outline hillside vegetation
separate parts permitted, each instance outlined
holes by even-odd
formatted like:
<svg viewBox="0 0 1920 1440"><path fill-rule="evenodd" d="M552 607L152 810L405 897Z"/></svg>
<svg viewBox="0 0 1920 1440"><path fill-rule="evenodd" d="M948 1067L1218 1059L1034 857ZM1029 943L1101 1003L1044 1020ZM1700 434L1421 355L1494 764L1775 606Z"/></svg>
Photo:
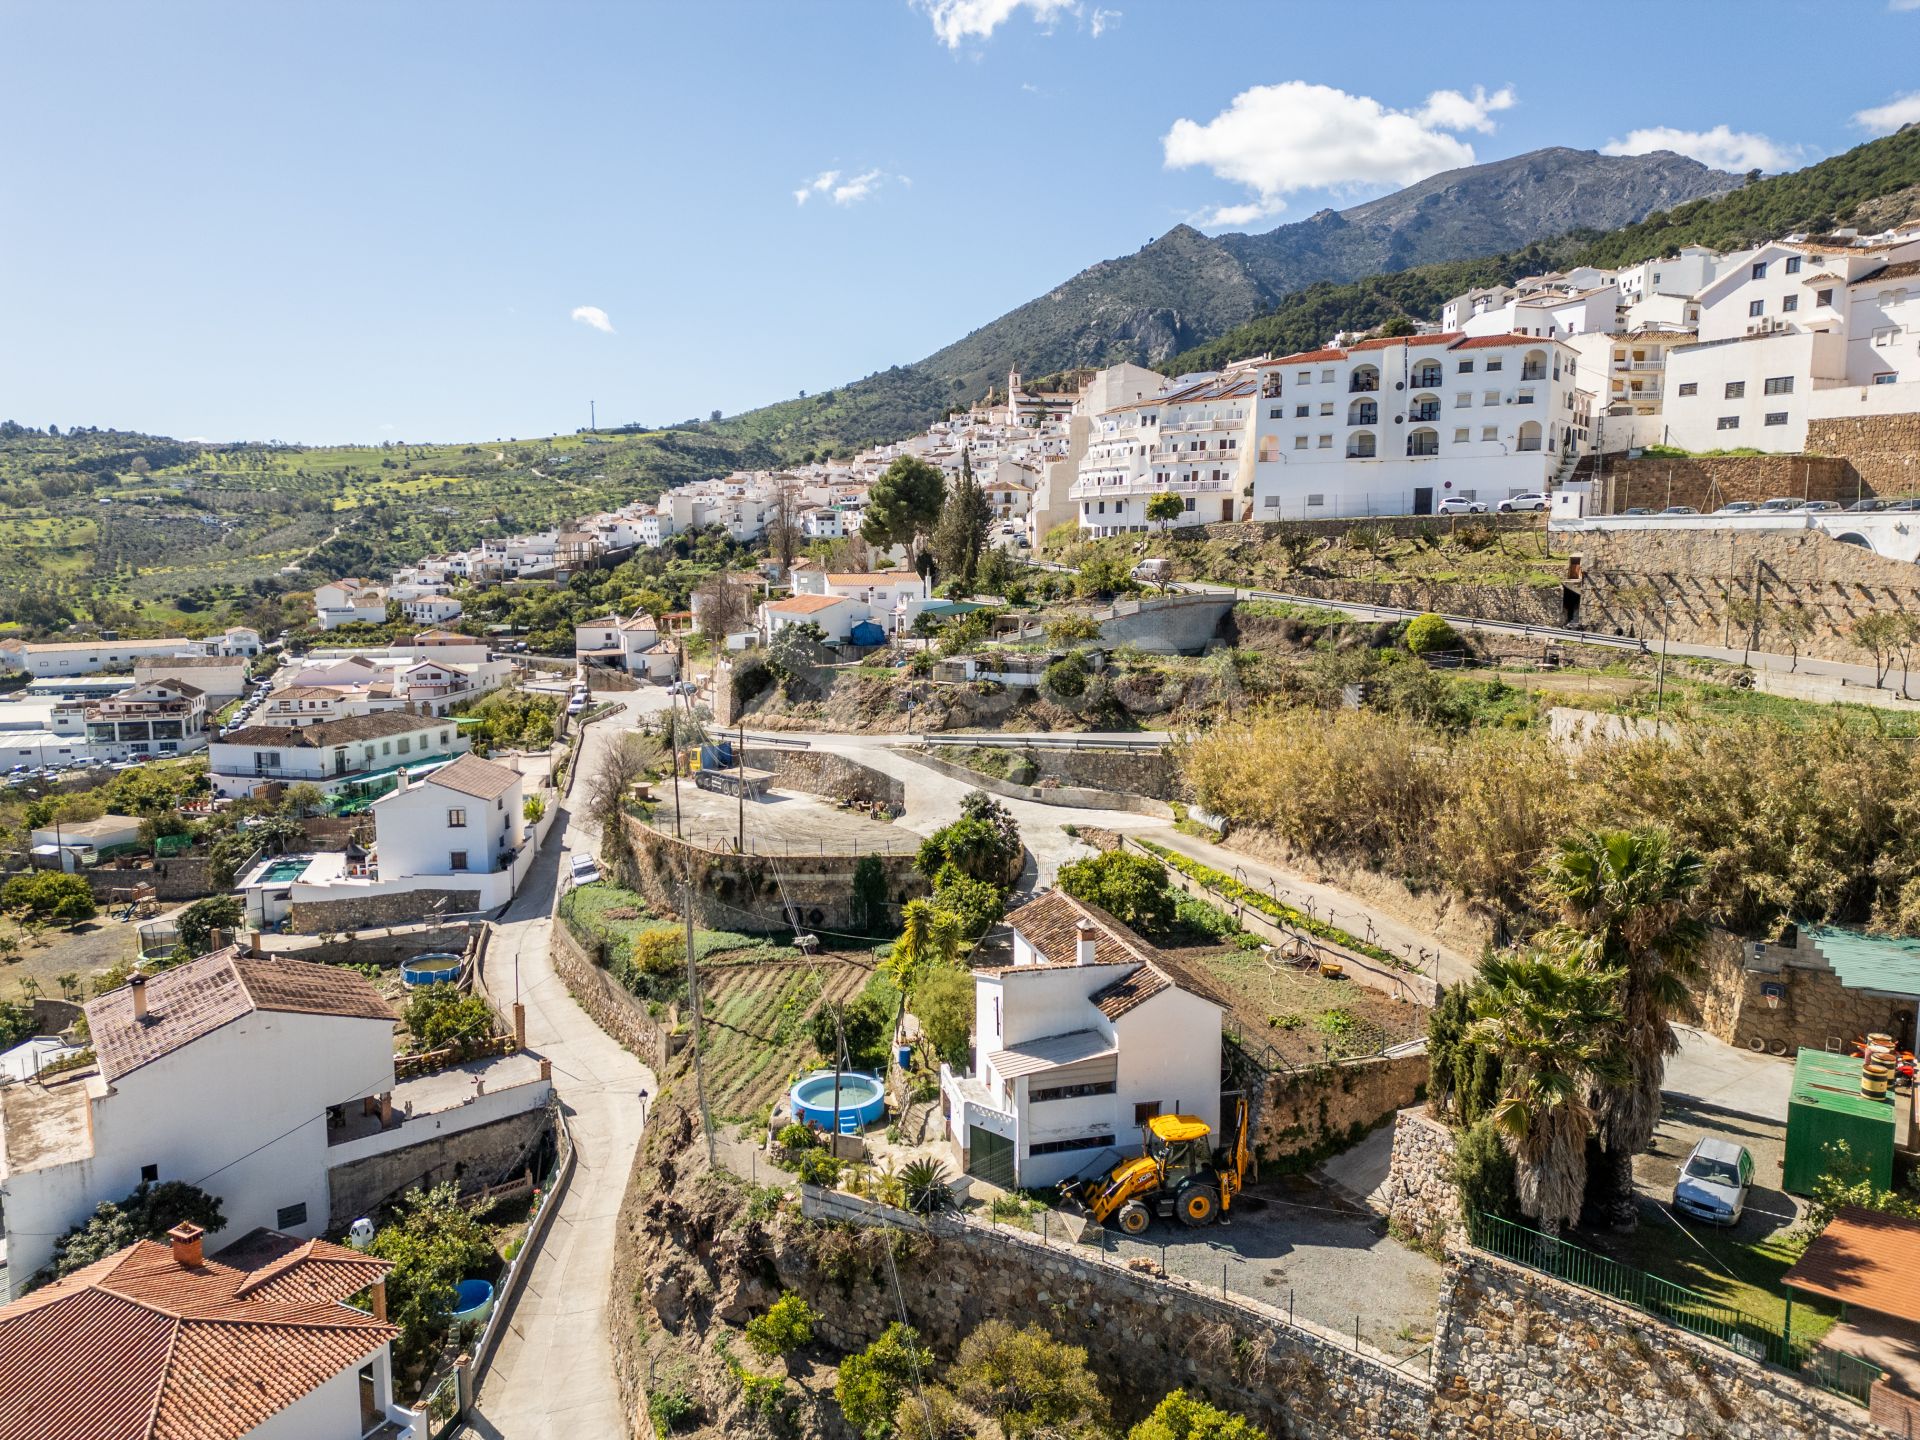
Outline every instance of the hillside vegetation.
<svg viewBox="0 0 1920 1440"><path fill-rule="evenodd" d="M1579 264L1614 267L1674 253L1682 246L1697 243L1726 251L1795 231L1819 232L1857 221L1878 230L1920 214L1920 126L1914 126L1798 171L1764 178L1716 198L1695 200L1605 233L1575 231L1496 256L1422 266L1342 284L1317 284L1282 299L1272 311L1215 339L1171 357L1166 367L1171 373L1217 368L1234 360L1265 353L1278 354L1313 348L1341 329L1367 329L1396 318L1434 322L1444 301L1473 287L1508 283L1519 276ZM1906 192L1905 202L1889 205L1886 199Z"/></svg>

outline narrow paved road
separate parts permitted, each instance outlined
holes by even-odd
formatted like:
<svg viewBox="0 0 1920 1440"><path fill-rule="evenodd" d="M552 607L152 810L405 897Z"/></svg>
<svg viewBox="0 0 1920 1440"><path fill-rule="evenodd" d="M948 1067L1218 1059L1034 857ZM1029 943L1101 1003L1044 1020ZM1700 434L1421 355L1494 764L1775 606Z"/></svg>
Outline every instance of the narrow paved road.
<svg viewBox="0 0 1920 1440"><path fill-rule="evenodd" d="M551 1062L553 1079L577 1147L574 1175L480 1390L468 1427L475 1435L515 1440L618 1440L629 1433L614 1375L606 1316L617 1215L642 1133L643 1107L638 1094L657 1090L655 1078L640 1061L611 1038L575 1003L549 961L551 910L560 874L576 849L589 854L596 846L563 809L522 891L495 930L486 963L489 989L505 1003L517 993L527 1008L528 1045ZM589 725L581 762L589 776L626 714Z"/></svg>

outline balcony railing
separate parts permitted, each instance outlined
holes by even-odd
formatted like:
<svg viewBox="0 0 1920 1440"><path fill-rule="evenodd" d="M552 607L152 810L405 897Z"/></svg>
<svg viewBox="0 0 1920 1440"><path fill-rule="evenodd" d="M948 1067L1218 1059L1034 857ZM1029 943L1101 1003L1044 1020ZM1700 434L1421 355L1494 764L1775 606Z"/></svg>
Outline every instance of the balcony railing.
<svg viewBox="0 0 1920 1440"><path fill-rule="evenodd" d="M1414 374L1410 383L1416 388L1437 388L1444 382L1443 372L1437 369L1419 371Z"/></svg>
<svg viewBox="0 0 1920 1440"><path fill-rule="evenodd" d="M1354 425L1374 425L1378 423L1378 409L1376 405L1368 404L1360 407L1350 415L1348 423Z"/></svg>
<svg viewBox="0 0 1920 1440"><path fill-rule="evenodd" d="M1351 378L1349 388L1349 393L1373 393L1378 391L1380 387L1378 375L1365 376L1356 375Z"/></svg>
<svg viewBox="0 0 1920 1440"><path fill-rule="evenodd" d="M1441 408L1436 402L1412 407L1409 413L1410 420L1417 422L1434 422L1439 420L1441 413Z"/></svg>
<svg viewBox="0 0 1920 1440"><path fill-rule="evenodd" d="M1520 377L1522 381L1535 380L1545 379L1545 367L1537 364L1523 365Z"/></svg>
<svg viewBox="0 0 1920 1440"><path fill-rule="evenodd" d="M1437 437L1424 439L1410 438L1407 443L1407 456L1412 457L1430 457L1437 456L1439 448Z"/></svg>

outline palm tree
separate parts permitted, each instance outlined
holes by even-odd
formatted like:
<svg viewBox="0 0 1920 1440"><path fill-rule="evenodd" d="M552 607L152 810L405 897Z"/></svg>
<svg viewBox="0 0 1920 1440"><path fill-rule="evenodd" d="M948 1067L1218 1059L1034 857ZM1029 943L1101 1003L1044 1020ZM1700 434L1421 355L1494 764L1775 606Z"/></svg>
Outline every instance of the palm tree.
<svg viewBox="0 0 1920 1440"><path fill-rule="evenodd" d="M1705 865L1698 853L1675 842L1666 829L1649 826L1627 831L1590 831L1561 838L1540 868L1539 892L1561 912L1549 942L1593 969L1621 975L1617 1048L1626 1073L1624 1082L1598 1091L1592 1098L1598 1139L1606 1160L1599 1178L1608 1185L1607 1208L1616 1227L1631 1228L1637 1221L1631 1159L1651 1143L1660 1115L1665 1063L1679 1048L1672 1021L1687 1012L1706 926L1694 908Z"/></svg>
<svg viewBox="0 0 1920 1440"><path fill-rule="evenodd" d="M1579 961L1542 949L1528 954L1490 957L1483 965L1473 1004L1472 1040L1493 1050L1503 1062L1503 1092L1490 1117L1516 1163L1516 1188L1521 1209L1550 1234L1577 1219L1585 1192L1587 1140L1592 1123L1591 1092L1617 1075L1618 972L1593 970Z"/></svg>
<svg viewBox="0 0 1920 1440"><path fill-rule="evenodd" d="M956 965L967 947L960 919L950 912L938 909L928 899L909 900L902 913L902 930L891 949L888 965L893 981L903 990L912 991L921 976L935 969Z"/></svg>

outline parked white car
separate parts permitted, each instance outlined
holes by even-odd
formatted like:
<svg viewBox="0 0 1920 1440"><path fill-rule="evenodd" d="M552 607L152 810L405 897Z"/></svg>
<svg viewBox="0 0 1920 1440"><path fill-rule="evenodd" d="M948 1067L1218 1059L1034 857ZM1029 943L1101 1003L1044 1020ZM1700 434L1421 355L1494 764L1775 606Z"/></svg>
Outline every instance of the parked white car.
<svg viewBox="0 0 1920 1440"><path fill-rule="evenodd" d="M1754 1166L1749 1150L1730 1140L1707 1136L1697 1141L1681 1168L1673 1194L1674 1206L1688 1215L1715 1225L1732 1226L1740 1219L1752 1185Z"/></svg>
<svg viewBox="0 0 1920 1440"><path fill-rule="evenodd" d="M1476 514L1487 514L1488 507L1485 502L1458 497L1449 497L1440 501L1437 507L1437 513L1441 515Z"/></svg>
<svg viewBox="0 0 1920 1440"><path fill-rule="evenodd" d="M1500 502L1496 508L1499 513L1517 513L1546 511L1550 506L1550 497L1544 492L1527 492L1512 496Z"/></svg>
<svg viewBox="0 0 1920 1440"><path fill-rule="evenodd" d="M598 882L601 878L597 863L592 857L585 855L575 855L571 861L569 875L570 882L574 886L584 885Z"/></svg>

